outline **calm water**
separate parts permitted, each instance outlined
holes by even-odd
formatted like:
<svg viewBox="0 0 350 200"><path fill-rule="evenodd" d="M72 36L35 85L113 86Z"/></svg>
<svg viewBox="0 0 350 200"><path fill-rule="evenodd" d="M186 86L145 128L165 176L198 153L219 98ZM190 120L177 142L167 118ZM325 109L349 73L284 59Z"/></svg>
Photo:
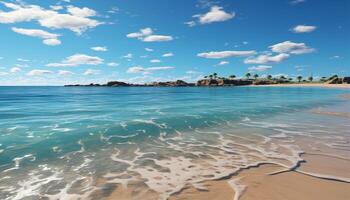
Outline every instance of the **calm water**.
<svg viewBox="0 0 350 200"><path fill-rule="evenodd" d="M189 183L198 188L203 181L223 177L243 167L262 162L273 162L288 167L298 161L301 150L293 141L293 137L302 136L318 137L328 143L330 133L337 133L332 142L337 143L347 138L349 125L348 119L312 114L309 110L317 108L331 108L342 110L349 108L348 102L337 95L348 92L346 90L311 88L254 88L250 87L204 88L144 88L42 87L0 87L0 199L30 199L60 198L69 199L105 197L118 185L138 184L143 187L151 189L159 194L159 199L165 199ZM281 153L278 148L284 148L286 153Z"/></svg>

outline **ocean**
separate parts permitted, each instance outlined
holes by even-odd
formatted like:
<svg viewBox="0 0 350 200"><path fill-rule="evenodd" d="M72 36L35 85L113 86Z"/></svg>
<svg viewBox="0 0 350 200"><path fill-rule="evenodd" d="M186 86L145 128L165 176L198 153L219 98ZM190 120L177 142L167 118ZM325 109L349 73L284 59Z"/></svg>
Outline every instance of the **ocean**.
<svg viewBox="0 0 350 200"><path fill-rule="evenodd" d="M301 138L311 139L310 148L317 148L317 143L327 144L331 148L349 148L350 122L349 118L332 115L329 111L339 112L350 111L349 100L340 97L348 90L302 87L138 87L0 87L0 199L101 199L108 196L118 187L132 186L154 191L162 200L182 190L187 184L201 190L204 181L221 179L239 171L240 169L265 163L274 163L291 170L302 160L301 155L303 151L296 141Z"/></svg>

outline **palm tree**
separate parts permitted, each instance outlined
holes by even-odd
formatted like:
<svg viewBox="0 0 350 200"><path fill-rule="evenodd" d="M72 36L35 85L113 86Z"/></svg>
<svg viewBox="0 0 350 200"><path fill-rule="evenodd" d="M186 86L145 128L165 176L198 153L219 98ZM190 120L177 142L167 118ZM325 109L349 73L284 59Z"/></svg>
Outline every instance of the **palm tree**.
<svg viewBox="0 0 350 200"><path fill-rule="evenodd" d="M212 79L213 77L213 75L209 75L209 79Z"/></svg>
<svg viewBox="0 0 350 200"><path fill-rule="evenodd" d="M268 75L267 78L269 80L273 79L272 78L272 75Z"/></svg>
<svg viewBox="0 0 350 200"><path fill-rule="evenodd" d="M255 74L253 75L254 79L256 79L260 76L257 74Z"/></svg>
<svg viewBox="0 0 350 200"><path fill-rule="evenodd" d="M208 77L209 76L204 76L204 79L207 79Z"/></svg>
<svg viewBox="0 0 350 200"><path fill-rule="evenodd" d="M248 80L250 78L251 74L250 73L246 73L245 75L247 78Z"/></svg>
<svg viewBox="0 0 350 200"><path fill-rule="evenodd" d="M232 79L236 78L236 75L230 75L229 78Z"/></svg>
<svg viewBox="0 0 350 200"><path fill-rule="evenodd" d="M299 76L296 77L299 83L300 83L303 77L299 75Z"/></svg>
<svg viewBox="0 0 350 200"><path fill-rule="evenodd" d="M327 77L323 77L319 80L322 82L323 82L327 81Z"/></svg>
<svg viewBox="0 0 350 200"><path fill-rule="evenodd" d="M215 79L217 78L217 73L213 73L214 80Z"/></svg>
<svg viewBox="0 0 350 200"><path fill-rule="evenodd" d="M308 79L311 83L313 80L313 76L309 76Z"/></svg>
<svg viewBox="0 0 350 200"><path fill-rule="evenodd" d="M285 80L286 78L286 77L282 75L281 74L280 79Z"/></svg>

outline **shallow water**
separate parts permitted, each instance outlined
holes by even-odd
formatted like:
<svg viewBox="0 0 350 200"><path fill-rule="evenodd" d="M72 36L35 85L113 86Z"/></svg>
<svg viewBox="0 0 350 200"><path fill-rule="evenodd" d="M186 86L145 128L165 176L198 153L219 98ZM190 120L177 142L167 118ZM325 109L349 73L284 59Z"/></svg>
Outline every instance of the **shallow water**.
<svg viewBox="0 0 350 200"><path fill-rule="evenodd" d="M177 192L187 185L192 185L199 189L204 188L203 181L223 178L244 168L262 163L276 163L289 169L301 160L300 155L303 151L294 140L298 137L315 138L315 146L319 143L350 152L350 122L348 118L336 116L314 114L309 110L316 109L350 111L349 101L338 97L348 91L339 89L303 88L232 87L222 88L150 88L137 87L119 88L67 87L0 87L0 199L56 199L101 198L109 194L105 189L106 185L114 187L130 184L144 186L158 193L160 199L165 199Z"/></svg>

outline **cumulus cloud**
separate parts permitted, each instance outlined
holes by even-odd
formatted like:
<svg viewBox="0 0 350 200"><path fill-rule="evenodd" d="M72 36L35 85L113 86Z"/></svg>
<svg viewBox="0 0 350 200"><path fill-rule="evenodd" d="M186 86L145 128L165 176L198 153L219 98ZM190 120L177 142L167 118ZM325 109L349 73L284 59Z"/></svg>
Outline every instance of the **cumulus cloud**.
<svg viewBox="0 0 350 200"><path fill-rule="evenodd" d="M154 67L150 67L146 68L139 66L136 66L128 68L127 73L138 73L149 74L155 71L166 70L170 70L175 68L170 66Z"/></svg>
<svg viewBox="0 0 350 200"><path fill-rule="evenodd" d="M21 71L21 68L17 67L14 67L10 69L11 74L12 73L16 73Z"/></svg>
<svg viewBox="0 0 350 200"><path fill-rule="evenodd" d="M71 56L70 56L63 60L59 63L51 63L47 64L47 66L52 67L70 67L82 65L98 65L103 63L103 59L102 59L98 57L85 55L86 54L76 54Z"/></svg>
<svg viewBox="0 0 350 200"><path fill-rule="evenodd" d="M198 18L198 22L201 24L208 24L216 22L221 22L229 20L235 17L235 12L229 13L223 10L223 8L219 6L212 6L209 12L208 12L204 14L198 14L193 16L194 18ZM190 26L194 26L196 24L194 21L190 21L185 23Z"/></svg>
<svg viewBox="0 0 350 200"><path fill-rule="evenodd" d="M306 45L305 43L295 43L290 41L286 41L281 43L280 43L270 46L270 47L273 52L280 53L296 54L297 55L301 54L310 53L314 51L314 49L307 46Z"/></svg>
<svg viewBox="0 0 350 200"><path fill-rule="evenodd" d="M58 38L60 35L52 33L50 33L46 31L38 29L27 29L12 27L12 31L13 31L20 34L32 37L37 37L43 39L43 43L47 45L53 46L60 45L61 43L61 42Z"/></svg>
<svg viewBox="0 0 350 200"><path fill-rule="evenodd" d="M298 33L308 33L313 31L318 27L314 26L300 25L295 26L292 30L293 32Z"/></svg>
<svg viewBox="0 0 350 200"><path fill-rule="evenodd" d="M143 39L141 38L148 35L151 35L153 32L154 31L150 28L143 28L145 29L140 29L140 31L139 32L135 32L127 34L126 36L129 38L139 38Z"/></svg>
<svg viewBox="0 0 350 200"><path fill-rule="evenodd" d="M143 28L145 29L140 29L140 31L138 32L130 33L126 35L126 37L131 38L135 38L140 40L144 42L162 42L174 40L172 36L164 35L157 35L153 34L153 30L150 28Z"/></svg>
<svg viewBox="0 0 350 200"><path fill-rule="evenodd" d="M53 72L48 70L43 70L36 69L29 71L27 74L27 76L37 76L46 75L53 74Z"/></svg>
<svg viewBox="0 0 350 200"><path fill-rule="evenodd" d="M153 52L154 50L150 48L145 48L145 50L149 52Z"/></svg>
<svg viewBox="0 0 350 200"><path fill-rule="evenodd" d="M65 13L61 13L56 9L46 9L41 7L37 5L29 5L1 2L4 6L10 9L10 11L0 11L0 23L8 24L24 22L37 21L41 26L54 29L68 29L78 34L82 33L88 29L93 28L104 23L90 18L96 16L96 11L85 7L81 8L72 6L68 6Z"/></svg>
<svg viewBox="0 0 350 200"><path fill-rule="evenodd" d="M258 72L265 71L273 68L271 67L273 66L262 65L258 65L260 66L253 66L248 68L249 71L260 71Z"/></svg>
<svg viewBox="0 0 350 200"><path fill-rule="evenodd" d="M73 75L74 73L70 71L63 70L59 70L58 75L62 76Z"/></svg>
<svg viewBox="0 0 350 200"><path fill-rule="evenodd" d="M98 51L103 52L108 51L107 47L95 46L97 47L92 47L90 48L94 51Z"/></svg>
<svg viewBox="0 0 350 200"><path fill-rule="evenodd" d="M174 56L174 54L170 52L168 53L166 53L161 56L163 57L170 57Z"/></svg>
<svg viewBox="0 0 350 200"><path fill-rule="evenodd" d="M249 57L244 60L244 63L249 64L262 64L273 63L277 63L281 62L285 60L289 57L289 54L282 53L274 56L266 54L257 56L258 57Z"/></svg>
<svg viewBox="0 0 350 200"><path fill-rule="evenodd" d="M87 70L82 74L88 76L93 75L97 75L101 72L98 70L89 69Z"/></svg>
<svg viewBox="0 0 350 200"><path fill-rule="evenodd" d="M219 59L232 57L247 56L253 55L257 53L254 51L220 51L216 52L212 51L213 52L205 52L197 54L197 56L210 59Z"/></svg>

